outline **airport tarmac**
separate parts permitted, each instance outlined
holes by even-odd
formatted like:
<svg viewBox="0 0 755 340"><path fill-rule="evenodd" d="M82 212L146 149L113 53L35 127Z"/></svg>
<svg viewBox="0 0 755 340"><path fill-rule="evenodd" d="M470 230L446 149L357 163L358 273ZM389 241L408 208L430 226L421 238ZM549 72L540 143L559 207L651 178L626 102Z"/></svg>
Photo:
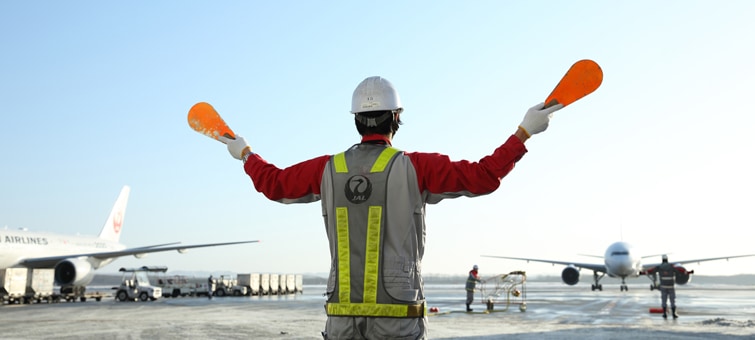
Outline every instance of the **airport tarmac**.
<svg viewBox="0 0 755 340"><path fill-rule="evenodd" d="M492 313L465 313L463 285L426 285L428 306L450 313L429 316L430 339L629 339L644 338L679 339L755 339L755 286L710 284L681 286L677 290L680 319L663 320L660 314L649 314L649 308L659 307L659 292L649 290L649 284L630 285L630 292L620 292L618 285L604 284L603 291L592 292L587 283L571 286L552 282L547 283L528 283L525 290L527 309L522 313L514 303L506 310L505 303L496 304ZM169 298L151 302L116 302L112 299L71 303L19 305L1 305L2 339L312 339L319 339L326 319L323 307L325 286L305 286L303 294L259 297ZM473 308L478 312L487 309L477 295Z"/></svg>

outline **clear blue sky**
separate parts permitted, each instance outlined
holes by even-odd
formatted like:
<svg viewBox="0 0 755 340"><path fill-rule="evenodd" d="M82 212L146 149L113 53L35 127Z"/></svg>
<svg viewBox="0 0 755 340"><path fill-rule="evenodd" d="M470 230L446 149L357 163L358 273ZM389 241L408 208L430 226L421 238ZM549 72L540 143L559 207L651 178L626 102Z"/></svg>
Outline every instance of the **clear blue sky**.
<svg viewBox="0 0 755 340"><path fill-rule="evenodd" d="M377 74L393 81L403 99L405 122L393 142L400 150L441 152L455 159L477 160L490 153L515 130L527 108L543 100L570 65L580 59L593 59L601 65L606 77L597 92L556 113L548 130L527 142L528 152L495 193L481 198L448 200L428 207L424 273L465 274L476 262L484 275L525 269L530 273L560 274L561 267L479 257L483 254L591 261L577 254L601 255L610 243L623 239L641 248L644 254L671 253L674 259L754 253L755 220L753 216L755 115L751 102L755 76L754 1L645 1L626 3L599 1L380 1L128 1L4 1L0 3L0 128L0 227L96 235L123 184L132 188L121 241L130 246L177 241L192 243L261 239L259 244L195 250L183 255L172 253L120 259L104 270L134 265L166 265L172 270L229 270L237 272L327 272L330 263L320 204L284 205L269 201L254 190L239 161L231 158L222 144L191 131L185 118L190 107L198 101L211 102L236 132L246 138L258 154L282 168L322 154L338 153L360 140L349 112L352 90L363 78ZM755 258L695 264L696 273L705 275L755 273Z"/></svg>

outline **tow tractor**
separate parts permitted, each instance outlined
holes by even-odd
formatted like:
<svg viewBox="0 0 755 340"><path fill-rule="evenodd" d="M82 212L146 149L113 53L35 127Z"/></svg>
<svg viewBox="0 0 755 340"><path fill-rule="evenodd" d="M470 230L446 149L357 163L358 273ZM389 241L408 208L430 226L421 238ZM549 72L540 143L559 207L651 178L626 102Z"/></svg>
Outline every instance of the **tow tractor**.
<svg viewBox="0 0 755 340"><path fill-rule="evenodd" d="M525 312L527 307L526 304L526 273L523 271L513 271L507 274L500 274L484 280L480 288L481 299L487 306L487 313L497 311L506 311L511 304L518 305L521 312ZM501 310L494 310L494 305L504 303L506 307Z"/></svg>
<svg viewBox="0 0 755 340"><path fill-rule="evenodd" d="M156 300L162 296L162 288L151 285L148 275L149 272L161 272L163 273L167 271L167 267L152 267L145 266L137 268L120 268L119 271L124 273L121 285L117 288L116 301L152 301Z"/></svg>
<svg viewBox="0 0 755 340"><path fill-rule="evenodd" d="M247 295L248 290L246 286L242 285L238 285L236 279L226 279L222 274L219 279L216 279L216 288L214 291L214 296L227 296L231 295L236 296L242 296Z"/></svg>

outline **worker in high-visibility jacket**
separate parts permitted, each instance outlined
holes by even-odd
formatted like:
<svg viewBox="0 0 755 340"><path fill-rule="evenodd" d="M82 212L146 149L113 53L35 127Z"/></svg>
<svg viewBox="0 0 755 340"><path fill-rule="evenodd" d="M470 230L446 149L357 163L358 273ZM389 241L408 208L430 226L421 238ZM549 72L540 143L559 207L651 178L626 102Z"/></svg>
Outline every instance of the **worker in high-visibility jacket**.
<svg viewBox="0 0 755 340"><path fill-rule="evenodd" d="M427 319L421 265L425 247L425 205L437 203L446 198L473 197L491 193L499 187L501 181L527 151L524 143L530 136L546 130L553 112L561 108L560 104L547 108L541 103L530 108L515 133L489 155L476 162L450 160L448 156L436 153L404 152L392 147L392 139L398 130L403 109L398 93L389 81L380 77L368 77L358 85L352 95L352 114L362 141L341 153L317 157L282 169L266 161L252 150L243 137L230 138L220 137L233 157L243 161L245 171L254 183L255 188L269 199L282 203L306 203L322 200L322 211L330 245L331 267L327 287L327 320L323 334L326 339L381 339L385 338L422 339L427 338Z"/></svg>
<svg viewBox="0 0 755 340"><path fill-rule="evenodd" d="M686 273L686 270L678 268L668 262L668 256L665 254L662 255L662 263L651 270L650 272L655 273L660 276L660 284L659 289L661 292L661 297L663 313L662 316L665 320L667 317L667 301L670 302L671 312L674 319L678 318L678 315L676 305L676 301L675 284L677 271L678 272Z"/></svg>
<svg viewBox="0 0 755 340"><path fill-rule="evenodd" d="M466 312L471 312L474 310L470 306L473 301L476 283L483 281L480 278L478 271L479 267L475 264L472 270L471 269L468 276L466 282L465 289L467 293L466 300Z"/></svg>

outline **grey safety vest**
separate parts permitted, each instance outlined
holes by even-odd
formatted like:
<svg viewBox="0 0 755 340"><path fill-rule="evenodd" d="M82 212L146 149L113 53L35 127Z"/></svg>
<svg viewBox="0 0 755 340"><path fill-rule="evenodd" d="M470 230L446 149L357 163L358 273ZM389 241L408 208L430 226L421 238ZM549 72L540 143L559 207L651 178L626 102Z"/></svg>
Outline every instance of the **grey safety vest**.
<svg viewBox="0 0 755 340"><path fill-rule="evenodd" d="M660 287L665 288L674 288L676 272L675 268L670 263L664 263L658 266L658 271L660 278Z"/></svg>
<svg viewBox="0 0 755 340"><path fill-rule="evenodd" d="M363 143L354 146L345 152L333 156L326 167L321 187L323 210L331 253L331 271L328 282L328 300L326 308L328 316L403 317L424 317L425 308L420 265L424 250L425 235L424 220L424 203L419 192L416 175L411 161L400 151L389 146Z"/></svg>

